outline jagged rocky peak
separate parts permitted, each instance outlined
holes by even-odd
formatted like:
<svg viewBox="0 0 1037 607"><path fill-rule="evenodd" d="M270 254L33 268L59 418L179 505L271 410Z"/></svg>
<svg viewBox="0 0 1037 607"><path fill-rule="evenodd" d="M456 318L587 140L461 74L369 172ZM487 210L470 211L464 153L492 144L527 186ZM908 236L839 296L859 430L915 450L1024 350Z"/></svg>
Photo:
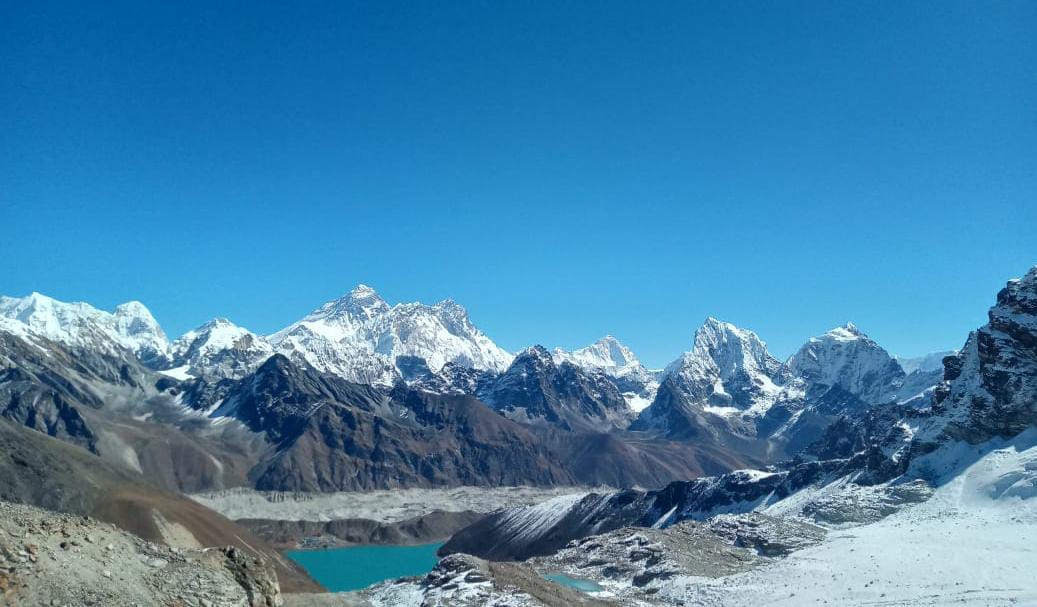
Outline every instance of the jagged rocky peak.
<svg viewBox="0 0 1037 607"><path fill-rule="evenodd" d="M740 328L732 324L709 317L696 333L693 353L708 353L709 357L718 367L723 378L742 371L759 372L769 376L780 368L781 363L769 353L765 344L753 331Z"/></svg>
<svg viewBox="0 0 1037 607"><path fill-rule="evenodd" d="M1037 362L1037 265L1021 279L1011 280L998 294L996 304L988 311L988 323L970 334L960 352L955 356L945 358L944 381L936 388L931 417L922 425L917 435L920 441L934 441L950 438L976 443L998 436L1011 436L1037 423Z"/></svg>
<svg viewBox="0 0 1037 607"><path fill-rule="evenodd" d="M515 370L522 370L547 369L552 370L556 368L556 363L550 352L543 345L533 345L523 350L516 355L508 370L509 373Z"/></svg>
<svg viewBox="0 0 1037 607"><path fill-rule="evenodd" d="M113 313L103 311L81 302L66 303L35 292L24 298L0 297L0 318L4 319L3 327L23 337L41 337L73 348L92 348L109 354L119 349L127 349L148 366L161 367L169 360L169 343L165 334L148 309L142 303L134 301L119 305Z"/></svg>
<svg viewBox="0 0 1037 607"><path fill-rule="evenodd" d="M216 318L185 334L172 344L173 367L191 375L218 379L223 378L239 378L251 372L273 354L273 347L263 338L224 318Z"/></svg>
<svg viewBox="0 0 1037 607"><path fill-rule="evenodd" d="M815 390L826 390L837 387L870 404L879 404L892 401L903 382L905 373L895 359L884 349L851 322L809 340L786 363L786 368L792 375L803 379Z"/></svg>
<svg viewBox="0 0 1037 607"><path fill-rule="evenodd" d="M360 320L369 320L390 311L390 306L381 298L373 288L363 284L358 284L354 289L342 297L326 303L309 315L306 319L319 319L340 318L344 316Z"/></svg>
<svg viewBox="0 0 1037 607"><path fill-rule="evenodd" d="M631 411L638 412L649 406L658 389L657 377L659 372L646 369L630 348L611 335L607 335L588 347L570 351L557 348L551 353L557 365L567 362L588 371L601 372L611 377L623 395Z"/></svg>
<svg viewBox="0 0 1037 607"><path fill-rule="evenodd" d="M506 371L493 381L484 384L478 394L485 402L512 419L524 422L553 425L568 430L605 430L626 428L632 412L626 399L613 378L597 368L586 369L563 359L559 364L544 346L535 345L520 352Z"/></svg>
<svg viewBox="0 0 1037 607"><path fill-rule="evenodd" d="M771 394L777 390L774 379L781 368L781 363L769 353L764 342L753 332L711 317L695 332L694 347L668 366L663 372L662 379L671 383L693 400L710 400L716 405L726 405L744 409L752 406L764 393Z"/></svg>
<svg viewBox="0 0 1037 607"><path fill-rule="evenodd" d="M402 356L416 356L424 359L431 370L437 371L450 362L473 368L498 372L505 370L513 359L512 355L498 346L471 322L466 308L449 299L430 306L418 302L395 305L374 328L378 336L376 351L393 359Z"/></svg>

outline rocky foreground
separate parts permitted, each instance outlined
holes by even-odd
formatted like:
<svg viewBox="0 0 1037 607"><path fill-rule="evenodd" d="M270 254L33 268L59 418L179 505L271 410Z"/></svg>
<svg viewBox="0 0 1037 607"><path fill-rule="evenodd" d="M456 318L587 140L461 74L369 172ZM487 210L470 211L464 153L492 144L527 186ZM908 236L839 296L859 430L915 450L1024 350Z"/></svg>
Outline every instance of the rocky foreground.
<svg viewBox="0 0 1037 607"><path fill-rule="evenodd" d="M275 575L265 562L236 548L183 549L153 543L91 518L53 512L32 507L0 502L0 605L123 606L274 607L282 604L281 592Z"/></svg>

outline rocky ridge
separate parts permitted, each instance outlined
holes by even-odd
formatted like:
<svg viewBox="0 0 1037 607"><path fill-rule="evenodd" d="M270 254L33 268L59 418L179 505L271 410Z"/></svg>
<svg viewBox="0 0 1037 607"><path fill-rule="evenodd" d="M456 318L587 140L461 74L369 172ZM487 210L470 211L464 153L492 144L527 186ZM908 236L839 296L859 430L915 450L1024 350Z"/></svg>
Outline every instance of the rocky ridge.
<svg viewBox="0 0 1037 607"><path fill-rule="evenodd" d="M182 605L220 607L274 607L282 604L281 591L275 575L264 562L233 547L222 549L180 548L155 544L88 517L57 513L26 506L0 502L0 603L15 605Z"/></svg>

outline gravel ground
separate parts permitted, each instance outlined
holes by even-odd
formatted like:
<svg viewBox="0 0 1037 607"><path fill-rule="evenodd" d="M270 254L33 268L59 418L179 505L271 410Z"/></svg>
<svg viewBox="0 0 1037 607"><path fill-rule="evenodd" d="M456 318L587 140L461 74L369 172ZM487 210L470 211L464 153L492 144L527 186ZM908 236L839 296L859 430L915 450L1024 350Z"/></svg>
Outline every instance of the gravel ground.
<svg viewBox="0 0 1037 607"><path fill-rule="evenodd" d="M280 592L275 578L263 564L235 549L186 550L152 543L88 517L57 513L27 506L0 502L0 605L139 606L165 605L222 607L257 605L272 607L281 604Z"/></svg>

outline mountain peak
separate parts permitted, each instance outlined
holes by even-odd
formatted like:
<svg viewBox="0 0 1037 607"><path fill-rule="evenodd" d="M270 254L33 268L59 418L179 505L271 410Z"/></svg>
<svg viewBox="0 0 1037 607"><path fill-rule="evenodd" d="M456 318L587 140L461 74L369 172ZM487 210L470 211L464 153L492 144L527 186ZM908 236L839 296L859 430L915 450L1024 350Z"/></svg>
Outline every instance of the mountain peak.
<svg viewBox="0 0 1037 607"><path fill-rule="evenodd" d="M384 313L388 312L391 308L377 293L373 288L363 284L359 284L347 294L339 298L326 303L309 315L308 320L348 317L363 321L369 320Z"/></svg>
<svg viewBox="0 0 1037 607"><path fill-rule="evenodd" d="M118 305L115 310L115 314L123 314L139 316L144 316L153 318L153 316L149 309L141 302L136 300L132 300Z"/></svg>
<svg viewBox="0 0 1037 607"><path fill-rule="evenodd" d="M813 339L830 339L838 341L852 341L860 339L869 337L864 333L852 322L848 322L843 325L832 329L828 331L818 338Z"/></svg>
<svg viewBox="0 0 1037 607"><path fill-rule="evenodd" d="M553 353L554 359L558 362L567 361L582 367L594 367L609 371L621 371L629 368L642 366L640 362L631 350L614 336L610 334L599 339L589 346L571 351L556 348Z"/></svg>
<svg viewBox="0 0 1037 607"><path fill-rule="evenodd" d="M550 359L551 355L543 345L535 344L522 350L518 355L540 359Z"/></svg>
<svg viewBox="0 0 1037 607"><path fill-rule="evenodd" d="M880 404L890 401L906 373L889 353L852 323L848 323L810 339L785 363L790 372L816 385L838 386L869 404Z"/></svg>
<svg viewBox="0 0 1037 607"><path fill-rule="evenodd" d="M398 357L417 357L423 359L430 370L436 372L450 362L469 368L503 371L511 363L512 355L500 348L472 324L464 308L449 298L432 306L418 302L389 305L371 287L361 284L345 296L325 304L301 320L269 336L268 341L278 351L286 354L294 361L303 360L318 370L339 375L351 381L391 385L399 375L395 367Z"/></svg>
<svg viewBox="0 0 1037 607"><path fill-rule="evenodd" d="M766 345L754 331L741 328L731 323L720 320L710 316L703 323L695 333L693 350L712 351L726 347L726 344L736 344L749 350L754 354L767 354Z"/></svg>
<svg viewBox="0 0 1037 607"><path fill-rule="evenodd" d="M371 287L362 283L358 283L350 292L347 296L354 298L365 298L374 296L377 297L377 292Z"/></svg>

